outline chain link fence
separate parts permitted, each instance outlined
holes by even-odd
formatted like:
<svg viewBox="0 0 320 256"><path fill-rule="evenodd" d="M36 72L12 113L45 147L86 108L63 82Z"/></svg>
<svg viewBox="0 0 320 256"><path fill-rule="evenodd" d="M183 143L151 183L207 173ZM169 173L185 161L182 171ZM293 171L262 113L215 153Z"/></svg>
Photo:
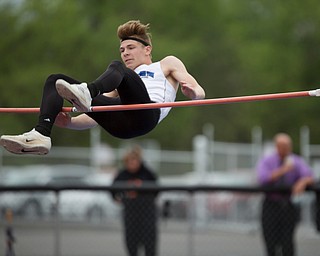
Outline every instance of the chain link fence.
<svg viewBox="0 0 320 256"><path fill-rule="evenodd" d="M259 187L183 186L174 187L163 186L138 188L77 186L65 186L30 187L1 187L0 202L2 208L1 215L0 254L4 256L10 242L11 248L18 256L71 256L75 255L108 256L128 255L199 256L220 255L253 256L266 255L266 248L264 242L264 232L262 228L264 197L269 191ZM319 236L315 219L319 212L319 197L315 196L316 187L311 189L294 201L300 205L300 212L297 225L294 234L294 245L297 255L302 256L317 255L319 247ZM274 241L279 241L279 235L282 229L279 221L283 217L278 211L273 209L268 216L269 226L275 228L272 232ZM19 201L26 203L30 199L34 204L29 205L29 210L24 203L23 211L19 211L13 204ZM115 193L125 194L121 201L112 198ZM8 210L12 206L13 215L11 220ZM285 238L290 236L290 230L282 234ZM276 255L282 255L280 248ZM288 211L285 217L289 219ZM137 249L140 254L135 254ZM142 254L145 249L147 254Z"/></svg>

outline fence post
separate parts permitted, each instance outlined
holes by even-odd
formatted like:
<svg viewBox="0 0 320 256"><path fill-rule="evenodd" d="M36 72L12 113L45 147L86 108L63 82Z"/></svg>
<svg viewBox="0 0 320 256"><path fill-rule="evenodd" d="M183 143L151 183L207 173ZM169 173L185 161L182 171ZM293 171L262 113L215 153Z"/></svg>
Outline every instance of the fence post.
<svg viewBox="0 0 320 256"><path fill-rule="evenodd" d="M55 197L54 216L54 221L55 225L54 232L54 255L57 256L61 256L61 240L60 242L61 235L60 228L61 230L60 210L59 212L60 204L60 193L59 191L55 191Z"/></svg>
<svg viewBox="0 0 320 256"><path fill-rule="evenodd" d="M304 158L306 162L310 164L310 137L309 139L310 133L309 128L306 126L302 126L300 130L300 148L301 154Z"/></svg>
<svg viewBox="0 0 320 256"><path fill-rule="evenodd" d="M193 139L194 149L194 172L196 176L195 181L198 183L203 184L206 178L208 171L208 158L209 142L207 137L203 135L198 135ZM195 210L194 217L195 217L194 221L201 226L205 226L207 219L206 197L202 194L197 193L194 197L196 198L195 203Z"/></svg>
<svg viewBox="0 0 320 256"><path fill-rule="evenodd" d="M207 173L208 161L208 145L209 145L207 137L203 135L198 135L193 138L194 157L194 171L197 175L199 179L199 181L202 181Z"/></svg>
<svg viewBox="0 0 320 256"><path fill-rule="evenodd" d="M258 160L262 154L262 131L261 127L260 127L257 126L252 129L252 166L256 166L256 164Z"/></svg>
<svg viewBox="0 0 320 256"><path fill-rule="evenodd" d="M207 148L207 153L206 151L207 157L207 170L214 170L214 155L215 157L214 150L214 126L210 123L208 123L203 126L203 134L206 137L208 141L206 142L208 143Z"/></svg>
<svg viewBox="0 0 320 256"><path fill-rule="evenodd" d="M196 203L195 196L194 192L190 192L190 197L188 211L188 219L189 223L188 238L187 252L187 256L193 256L195 255L194 250L195 245L194 244L194 233L196 221L196 212L195 207L196 209Z"/></svg>

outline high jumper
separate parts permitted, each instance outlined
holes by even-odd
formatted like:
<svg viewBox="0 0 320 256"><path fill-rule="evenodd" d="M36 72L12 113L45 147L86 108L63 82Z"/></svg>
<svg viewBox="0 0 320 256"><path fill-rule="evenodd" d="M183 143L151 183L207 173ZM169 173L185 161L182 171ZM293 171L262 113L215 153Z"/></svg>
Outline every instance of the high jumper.
<svg viewBox="0 0 320 256"><path fill-rule="evenodd" d="M122 61L113 61L104 73L94 81L90 83L84 83L63 74L51 74L46 81L44 87L38 122L32 130L21 135L1 135L0 144L11 153L20 154L34 154L43 155L49 153L52 144L50 136L54 124L59 127L77 130L88 129L99 125L113 136L124 139L145 135L156 127L169 113L171 107L161 108L157 107L146 109L127 111L123 110L117 111L90 111L96 106L104 106L174 102L179 86L186 97L192 100L200 100L205 98L205 91L188 71L181 60L173 56L167 56L156 62L152 62L152 47L151 36L149 32L149 24L142 24L138 19L119 26L117 32L120 42L120 53ZM72 118L67 112L62 112L64 99L72 103L75 108L83 113Z"/></svg>

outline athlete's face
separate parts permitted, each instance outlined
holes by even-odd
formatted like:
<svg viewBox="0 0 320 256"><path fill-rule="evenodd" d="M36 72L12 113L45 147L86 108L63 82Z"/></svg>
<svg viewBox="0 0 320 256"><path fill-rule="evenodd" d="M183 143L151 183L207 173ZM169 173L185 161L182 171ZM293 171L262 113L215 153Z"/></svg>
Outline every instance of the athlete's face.
<svg viewBox="0 0 320 256"><path fill-rule="evenodd" d="M121 43L120 48L121 58L123 62L126 66L127 67L133 70L137 67L143 64L150 64L151 62L151 46L145 46L139 42L138 42L134 40L126 40L122 42Z"/></svg>

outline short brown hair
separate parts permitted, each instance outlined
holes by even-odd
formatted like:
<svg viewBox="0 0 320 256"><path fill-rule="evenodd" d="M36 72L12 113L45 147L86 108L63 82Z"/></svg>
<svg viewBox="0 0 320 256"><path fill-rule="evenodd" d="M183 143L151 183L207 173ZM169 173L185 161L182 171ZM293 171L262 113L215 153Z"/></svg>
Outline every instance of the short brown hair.
<svg viewBox="0 0 320 256"><path fill-rule="evenodd" d="M123 24L118 27L117 34L120 40L121 41L127 38L131 37L135 37L144 41L149 45L152 45L151 40L151 33L148 32L150 28L150 24L143 24L138 20L132 20Z"/></svg>

